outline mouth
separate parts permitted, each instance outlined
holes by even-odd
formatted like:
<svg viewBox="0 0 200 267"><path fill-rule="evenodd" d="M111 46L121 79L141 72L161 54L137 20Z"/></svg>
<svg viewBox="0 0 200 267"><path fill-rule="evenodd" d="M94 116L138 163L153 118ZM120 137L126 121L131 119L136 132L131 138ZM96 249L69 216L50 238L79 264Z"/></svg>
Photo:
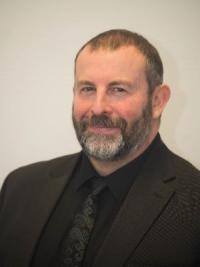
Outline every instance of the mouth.
<svg viewBox="0 0 200 267"><path fill-rule="evenodd" d="M96 134L107 135L111 135L116 134L120 132L120 129L115 127L111 128L110 127L96 126L90 126L88 129L88 131Z"/></svg>

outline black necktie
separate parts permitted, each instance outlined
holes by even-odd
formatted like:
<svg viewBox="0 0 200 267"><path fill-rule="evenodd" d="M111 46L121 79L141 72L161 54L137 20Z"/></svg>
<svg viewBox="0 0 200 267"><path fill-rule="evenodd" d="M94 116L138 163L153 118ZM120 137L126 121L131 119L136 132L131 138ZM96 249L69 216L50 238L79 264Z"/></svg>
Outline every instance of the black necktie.
<svg viewBox="0 0 200 267"><path fill-rule="evenodd" d="M96 199L100 192L105 188L105 184L101 178L92 178L91 180L92 190L87 197L83 203L81 209L75 216L74 221L72 227L68 233L62 245L60 261L60 267L80 267L83 261L85 252L94 227L96 217L97 209L97 203Z"/></svg>

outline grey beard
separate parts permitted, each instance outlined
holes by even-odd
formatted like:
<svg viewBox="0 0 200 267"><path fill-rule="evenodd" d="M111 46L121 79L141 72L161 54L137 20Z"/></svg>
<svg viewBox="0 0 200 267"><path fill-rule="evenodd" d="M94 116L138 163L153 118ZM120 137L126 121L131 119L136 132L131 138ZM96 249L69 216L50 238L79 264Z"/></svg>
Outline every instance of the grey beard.
<svg viewBox="0 0 200 267"><path fill-rule="evenodd" d="M120 118L113 120L106 115L98 115L100 116L93 115L90 119L84 118L79 122L77 122L73 114L73 122L77 137L79 142L82 147L83 151L90 157L94 158L101 161L115 161L121 159L129 154L130 150L132 151L136 151L144 144L148 137L150 133L151 129L151 120L152 116L151 101L149 101L143 111L141 116L136 120L131 123L129 130L127 124L127 123L124 119ZM120 133L113 135L105 135L92 133L87 131L88 125L94 126L113 127L117 127L121 129Z"/></svg>
<svg viewBox="0 0 200 267"><path fill-rule="evenodd" d="M117 135L117 137L111 136L100 135L88 133L88 134L83 135L80 140L80 142L82 146L85 153L89 156L102 161L113 160L120 158L125 146L125 144L121 134Z"/></svg>

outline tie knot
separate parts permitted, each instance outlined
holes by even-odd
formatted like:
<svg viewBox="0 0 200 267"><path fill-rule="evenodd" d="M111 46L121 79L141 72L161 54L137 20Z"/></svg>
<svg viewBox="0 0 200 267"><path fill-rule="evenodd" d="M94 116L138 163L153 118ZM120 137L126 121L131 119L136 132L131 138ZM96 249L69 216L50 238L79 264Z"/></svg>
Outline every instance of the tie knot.
<svg viewBox="0 0 200 267"><path fill-rule="evenodd" d="M91 194L94 196L97 196L106 186L106 184L104 180L100 177L95 177L91 179L91 184L92 190Z"/></svg>

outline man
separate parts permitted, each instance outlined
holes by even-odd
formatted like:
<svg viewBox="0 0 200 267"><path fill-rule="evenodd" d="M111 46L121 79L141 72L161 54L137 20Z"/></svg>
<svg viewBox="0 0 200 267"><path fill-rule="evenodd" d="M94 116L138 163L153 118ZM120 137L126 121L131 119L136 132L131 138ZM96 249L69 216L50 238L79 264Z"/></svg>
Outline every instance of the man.
<svg viewBox="0 0 200 267"><path fill-rule="evenodd" d="M126 266L141 267L200 266L200 172L188 162L174 154L164 145L158 133L162 113L170 96L170 88L163 83L163 66L158 52L146 39L139 35L126 30L111 30L98 35L84 45L79 51L75 60L75 71L73 113L73 121L77 137L82 147L80 153L22 167L10 174L5 181L1 192L0 213L0 267L68 266L119 267ZM96 178L103 185L94 199L94 192L91 188Z"/></svg>

